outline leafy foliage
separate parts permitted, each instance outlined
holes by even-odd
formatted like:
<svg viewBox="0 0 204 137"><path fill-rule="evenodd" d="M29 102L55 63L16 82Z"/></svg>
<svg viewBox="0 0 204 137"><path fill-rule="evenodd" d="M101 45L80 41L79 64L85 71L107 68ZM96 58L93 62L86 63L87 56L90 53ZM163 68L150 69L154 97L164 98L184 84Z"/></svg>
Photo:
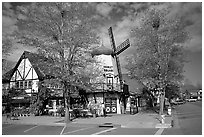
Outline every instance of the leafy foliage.
<svg viewBox="0 0 204 137"><path fill-rule="evenodd" d="M165 87L168 81L178 82L182 79L183 67L185 61L184 59L183 48L180 44L184 42L189 38L183 27L181 20L177 19L168 19L166 15L169 12L165 12L154 10L150 10L141 20L140 26L133 28L131 34L134 40L134 44L137 49L135 53L127 57L128 63L126 67L133 78L135 78L141 81L147 86L150 85L147 83L152 83L160 86ZM158 84L162 82L162 86Z"/></svg>
<svg viewBox="0 0 204 137"><path fill-rule="evenodd" d="M14 88L12 88L8 90L5 92L4 90L2 93L2 102L5 103L6 103L6 112L9 113L12 111L12 107L11 103L13 98L16 97L22 96L26 95L26 92L23 90L17 90Z"/></svg>
<svg viewBox="0 0 204 137"><path fill-rule="evenodd" d="M170 99L169 100L175 97L179 97L180 88L179 85L175 85L174 83L168 83L166 87L166 95L165 93L166 98Z"/></svg>
<svg viewBox="0 0 204 137"><path fill-rule="evenodd" d="M146 86L148 90L154 89L156 86L160 93L160 114L163 114L164 103L165 93L172 91L167 88L168 82L177 84L182 80L183 76L184 57L182 45L188 38L188 34L184 31L184 26L179 18L171 19L168 18L168 11L159 11L154 9L147 12L143 18L142 18L139 26L133 29L131 34L134 40L134 44L137 48L136 52L132 56L127 57L128 63L126 67L132 77L142 82Z"/></svg>
<svg viewBox="0 0 204 137"><path fill-rule="evenodd" d="M39 53L53 61L53 64L48 69L54 76L56 81L63 85L64 90L64 94L67 100L65 102L67 110L69 109L70 97L69 95L74 86L83 87L87 85L90 78L84 71L87 71L89 67L94 63L98 63L91 57L90 50L92 49L92 45L98 43L98 38L95 31L96 23L94 16L94 9L86 3L63 3L58 2L54 3L32 3L31 5L18 7L18 12L21 17L19 20L18 24L20 31L15 33L20 43L25 44L33 45L37 48Z"/></svg>
<svg viewBox="0 0 204 137"><path fill-rule="evenodd" d="M51 59L56 63L50 68L50 71L54 70L55 77L59 78L63 80L69 80L68 83L74 83L81 78L77 74L82 69L86 68L86 66L94 61L89 54L89 51L93 43L97 42L97 37L93 30L94 25L90 7L88 7L83 3L34 3L28 7L19 7L19 12L25 17L18 23L22 31L17 35L21 38L19 42L35 46L39 49L39 53L44 55Z"/></svg>

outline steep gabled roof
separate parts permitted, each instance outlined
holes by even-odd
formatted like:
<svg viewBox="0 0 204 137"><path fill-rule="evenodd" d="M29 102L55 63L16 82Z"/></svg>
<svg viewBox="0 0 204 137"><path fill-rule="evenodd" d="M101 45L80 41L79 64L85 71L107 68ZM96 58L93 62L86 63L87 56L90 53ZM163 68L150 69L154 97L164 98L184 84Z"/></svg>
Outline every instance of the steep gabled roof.
<svg viewBox="0 0 204 137"><path fill-rule="evenodd" d="M2 79L2 83L8 83L10 80L14 72L14 68L12 69L4 74L3 73Z"/></svg>
<svg viewBox="0 0 204 137"><path fill-rule="evenodd" d="M125 82L129 87L129 92L133 94L141 94L142 92L143 87L144 87L141 83L134 79L131 79L130 75L129 77L128 74L122 74L122 77Z"/></svg>
<svg viewBox="0 0 204 137"><path fill-rule="evenodd" d="M26 51L23 52L25 53L23 53L13 69L12 69L6 73L2 76L2 82L9 82L14 73L17 69L19 65L23 59L28 58L28 59L35 70L37 74L39 79L41 80L46 78L50 78L53 77L53 76L49 70L50 66L51 67L53 63L54 62L49 59L43 56L41 56L37 54Z"/></svg>

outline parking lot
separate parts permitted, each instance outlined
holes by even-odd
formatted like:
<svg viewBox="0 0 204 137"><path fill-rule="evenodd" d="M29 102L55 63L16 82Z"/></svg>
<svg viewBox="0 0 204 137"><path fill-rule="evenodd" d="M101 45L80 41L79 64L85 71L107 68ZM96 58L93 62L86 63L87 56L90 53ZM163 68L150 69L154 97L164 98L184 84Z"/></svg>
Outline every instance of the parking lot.
<svg viewBox="0 0 204 137"><path fill-rule="evenodd" d="M79 126L70 126L66 127L62 126L58 126L40 125L36 125L12 124L3 124L2 127L2 135L77 135L86 135L97 134L101 134L109 130L112 130L112 128L104 127L100 128L95 126L85 126L87 127Z"/></svg>
<svg viewBox="0 0 204 137"><path fill-rule="evenodd" d="M89 126L70 126L66 127L62 126L58 126L40 125L32 125L14 124L3 124L2 127L2 135L145 135L153 135L155 134L160 130L156 128L131 128L111 127L107 127Z"/></svg>

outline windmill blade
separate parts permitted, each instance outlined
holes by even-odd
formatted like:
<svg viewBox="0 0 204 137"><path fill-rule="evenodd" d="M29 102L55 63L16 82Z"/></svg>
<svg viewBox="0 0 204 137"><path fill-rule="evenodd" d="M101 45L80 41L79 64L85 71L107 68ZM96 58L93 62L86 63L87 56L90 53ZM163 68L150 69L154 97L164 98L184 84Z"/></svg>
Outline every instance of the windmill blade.
<svg viewBox="0 0 204 137"><path fill-rule="evenodd" d="M111 26L108 30L109 35L112 49L113 49L114 54L112 54L112 59L114 70L114 75L117 76L118 76L121 87L122 90L122 76L120 64L119 59L115 53L116 53L116 48L114 39L112 29L112 28Z"/></svg>

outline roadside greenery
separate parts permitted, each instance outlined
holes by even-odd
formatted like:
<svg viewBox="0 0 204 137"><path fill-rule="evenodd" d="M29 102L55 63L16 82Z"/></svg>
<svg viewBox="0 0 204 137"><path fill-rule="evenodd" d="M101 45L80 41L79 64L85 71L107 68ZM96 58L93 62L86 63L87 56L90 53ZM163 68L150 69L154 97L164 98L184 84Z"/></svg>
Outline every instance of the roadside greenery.
<svg viewBox="0 0 204 137"><path fill-rule="evenodd" d="M69 116L70 100L70 96L71 92L74 92L74 88L78 86L82 88L86 88L90 86L89 79L96 76L88 69L93 63L97 63L91 56L90 52L93 45L98 43L98 38L94 29L96 26L96 22L94 18L94 10L89 4L85 3L64 3L56 2L54 3L33 3L29 5L25 6L19 6L17 12L21 17L18 21L19 30L16 34L17 38L21 44L27 44L35 47L38 49L38 53L48 58L54 62L51 67L47 68L48 72L52 73L57 83L61 84L63 88L63 93L65 101L65 108L66 112L65 117L65 121L67 124L70 120Z"/></svg>
<svg viewBox="0 0 204 137"><path fill-rule="evenodd" d="M168 18L168 11L148 10L140 22L140 25L132 29L131 35L133 39L132 45L136 47L136 51L131 55L127 56L127 60L128 62L126 66L127 69L132 78L136 79L142 82L146 88L150 90L155 89L159 90L160 98L160 114L163 114L164 99L166 92L172 92L172 90L167 89L167 85L169 89L169 84L174 85L179 85L179 84L183 78L183 69L185 60L185 56L184 56L182 44L188 39L188 34L184 31L184 26L181 19L177 18Z"/></svg>

